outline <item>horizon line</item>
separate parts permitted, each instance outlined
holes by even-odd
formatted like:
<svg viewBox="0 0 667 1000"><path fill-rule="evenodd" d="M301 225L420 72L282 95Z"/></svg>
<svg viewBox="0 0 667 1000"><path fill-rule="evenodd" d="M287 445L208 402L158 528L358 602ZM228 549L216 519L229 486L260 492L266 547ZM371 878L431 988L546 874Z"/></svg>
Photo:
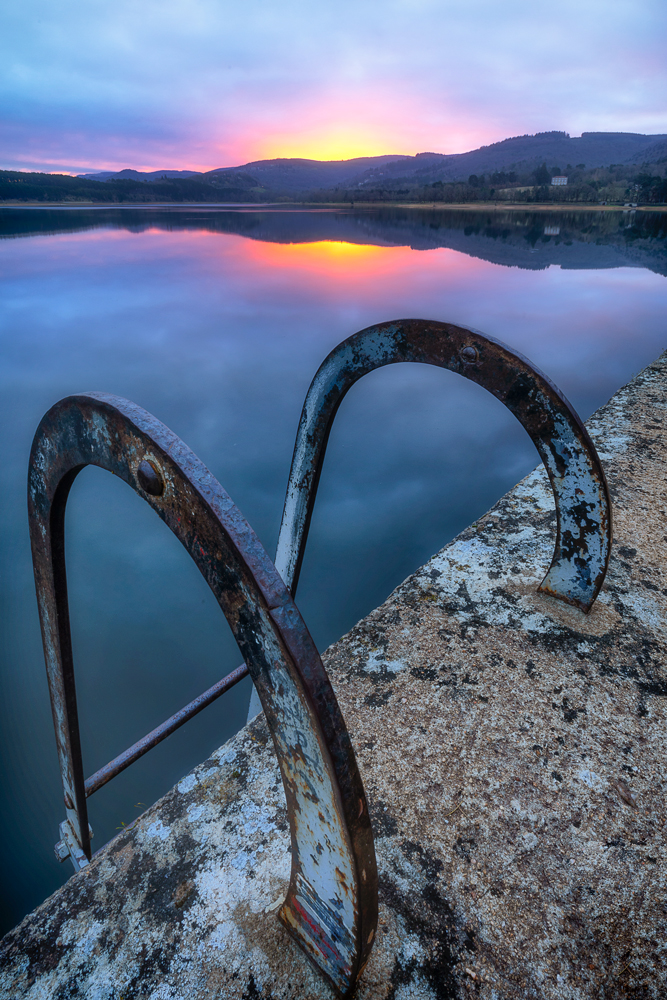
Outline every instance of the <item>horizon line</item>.
<svg viewBox="0 0 667 1000"><path fill-rule="evenodd" d="M204 174L220 170L233 170L260 163L273 162L281 160L320 163L342 163L368 159L377 159L385 157L408 158L413 159L419 156L430 155L446 157L462 156L516 139L535 138L539 136L560 135L569 139L579 139L584 136L601 135L630 135L659 138L667 133L649 133L625 131L583 131L578 135L574 135L561 128L510 136L460 152L441 153L436 150L423 150L413 153L372 153L334 159L320 159L316 157L296 156L270 156L229 165L206 167L153 167L149 165L114 167L95 167L80 165L75 169L36 167L1 166L0 170L22 173L44 173L75 177L86 174L109 173L120 173L125 170L131 170L141 174L156 173L163 171L177 171Z"/></svg>

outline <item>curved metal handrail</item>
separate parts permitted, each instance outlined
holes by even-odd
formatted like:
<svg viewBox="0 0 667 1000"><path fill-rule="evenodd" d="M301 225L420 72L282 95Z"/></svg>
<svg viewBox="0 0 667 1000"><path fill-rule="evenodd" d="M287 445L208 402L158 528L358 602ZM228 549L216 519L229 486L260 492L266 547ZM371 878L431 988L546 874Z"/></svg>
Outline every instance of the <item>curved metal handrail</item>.
<svg viewBox="0 0 667 1000"><path fill-rule="evenodd" d="M466 328L435 321L407 319L388 322L362 330L339 344L322 363L310 386L301 412L274 563L291 593L295 596L328 438L338 408L351 385L376 368L400 362L419 362L447 368L483 386L507 406L529 433L546 467L555 498L557 521L557 537L551 565L538 590L589 612L604 580L611 550L611 507L605 476L595 448L580 418L558 388L526 358L494 339Z"/></svg>
<svg viewBox="0 0 667 1000"><path fill-rule="evenodd" d="M98 465L120 477L148 502L188 551L217 599L234 633L266 712L285 788L292 841L292 869L289 889L279 916L302 948L344 996L352 990L370 952L377 925L377 875L372 833L365 794L346 727L319 654L291 597L252 529L215 478L177 436L143 409L113 395L91 393L68 397L53 406L41 421L32 446L29 474L29 509L34 568L45 655L67 815L64 827L82 866L91 856L84 776L79 735L64 556L64 521L67 498L75 477L87 465Z"/></svg>

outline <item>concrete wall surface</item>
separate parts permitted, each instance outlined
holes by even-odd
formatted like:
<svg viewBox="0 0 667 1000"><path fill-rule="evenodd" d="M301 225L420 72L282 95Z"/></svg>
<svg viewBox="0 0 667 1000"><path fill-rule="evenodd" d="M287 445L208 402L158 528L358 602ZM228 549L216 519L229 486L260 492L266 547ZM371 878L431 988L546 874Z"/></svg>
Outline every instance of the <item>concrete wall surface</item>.
<svg viewBox="0 0 667 1000"><path fill-rule="evenodd" d="M553 550L555 513L546 475L540 468L428 562L324 655L355 748L373 816L380 880L380 922L375 947L357 990L359 1000L384 1000L646 998L667 997L667 887L665 877L665 696L667 692L667 357L665 353L616 395L588 423L606 469L613 501L615 542L606 584L590 616L536 592ZM260 717L193 771L1 941L0 995L15 1000L223 1000L330 1000L333 991L309 964L275 917L290 875L289 839L282 786L267 728Z"/></svg>

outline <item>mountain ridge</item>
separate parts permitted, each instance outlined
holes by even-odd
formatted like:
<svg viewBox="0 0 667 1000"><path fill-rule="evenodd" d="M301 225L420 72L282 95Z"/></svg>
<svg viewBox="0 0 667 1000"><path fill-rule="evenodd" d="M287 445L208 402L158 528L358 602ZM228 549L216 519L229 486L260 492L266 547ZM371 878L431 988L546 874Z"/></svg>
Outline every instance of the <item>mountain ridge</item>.
<svg viewBox="0 0 667 1000"><path fill-rule="evenodd" d="M589 168L605 167L615 164L639 164L667 160L667 134L650 134L613 132L585 132L579 137L571 138L567 132L552 131L508 138L467 152L447 154L424 152L412 156L404 154L385 154L373 157L357 157L346 160L320 160L282 157L253 161L237 166L216 168L205 172L167 170L144 172L128 169L115 172L106 171L77 175L89 180L132 179L149 183L167 177L197 178L215 181L241 174L253 176L266 188L288 195L309 190L333 188L342 185L363 188L366 184L382 180L417 179L425 183L465 181L470 175L502 170L529 171L542 163L565 170L580 162Z"/></svg>

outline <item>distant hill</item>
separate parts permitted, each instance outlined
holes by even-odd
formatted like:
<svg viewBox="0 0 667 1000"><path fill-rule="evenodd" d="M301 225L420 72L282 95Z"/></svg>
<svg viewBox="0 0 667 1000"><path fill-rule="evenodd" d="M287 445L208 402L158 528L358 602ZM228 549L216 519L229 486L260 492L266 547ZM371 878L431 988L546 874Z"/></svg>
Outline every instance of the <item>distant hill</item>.
<svg viewBox="0 0 667 1000"><path fill-rule="evenodd" d="M293 194L317 188L330 188L340 185L354 185L367 176L388 176L399 168L404 172L410 172L415 161L419 161L421 156L434 154L419 154L415 157L397 154L336 161L324 161L295 158L280 158L250 162L242 167L230 168L218 168L202 175L212 180L223 177L229 172L242 171L255 177L263 187L287 194Z"/></svg>
<svg viewBox="0 0 667 1000"><path fill-rule="evenodd" d="M624 203L661 204L667 202L667 135L646 135L630 133L586 133L575 139L563 132L547 132L508 139L461 154L420 153L414 156L393 154L336 161L288 158L253 161L242 166L219 168L205 172L166 169L144 172L131 169L90 173L73 177L65 175L0 170L0 202L191 203L327 202L388 202L468 204L488 201L537 202ZM551 187L551 175L566 173L568 185Z"/></svg>
<svg viewBox="0 0 667 1000"><path fill-rule="evenodd" d="M408 170L406 162L394 162L383 170L384 177L418 179L424 183L438 181L447 182L464 181L472 174L480 175L498 171L515 171L519 174L527 174L544 162L548 167L566 171L580 164L590 169L618 164L641 164L645 162L654 162L667 157L667 135L645 135L629 133L583 133L580 138L572 138L565 132L548 132L529 136L513 137L463 154L448 154L422 153L412 158ZM370 174L368 180L374 179Z"/></svg>
<svg viewBox="0 0 667 1000"><path fill-rule="evenodd" d="M215 183L239 172L250 174L257 179L259 185L269 189L293 194L315 187L331 187L365 175L367 171L377 170L386 163L410 162L414 157L388 154L374 157L363 157L340 161L323 161L304 159L279 159L253 161L241 167L216 168L206 172L167 170L142 172L127 168L117 172L107 171L77 175L81 179L101 181L129 179L142 182L152 182L179 177L186 178L196 177L206 182Z"/></svg>
<svg viewBox="0 0 667 1000"><path fill-rule="evenodd" d="M95 178L73 177L67 175L10 171L0 171L0 202L19 202L23 201L65 203L91 202L96 203L215 203L254 202L266 197L266 192L258 188L257 181L246 174L232 171L212 182L190 172L185 176L179 171L163 171L153 180L146 181L145 175L138 178L127 176L138 172L129 170L120 172L123 176L110 176L104 181Z"/></svg>
<svg viewBox="0 0 667 1000"><path fill-rule="evenodd" d="M76 175L82 179L100 181L106 181L110 179L127 179L142 182L149 182L175 178L187 178L201 176L201 172L184 170L159 170L148 172L143 172L128 168L117 172L109 171L105 171Z"/></svg>
<svg viewBox="0 0 667 1000"><path fill-rule="evenodd" d="M519 173L528 173L542 163L564 170L582 163L588 169L618 164L654 163L667 159L667 135L648 135L628 133L584 132L580 138L572 138L565 132L553 131L511 138L461 154L420 153L414 156L396 154L336 161L325 161L297 158L279 158L249 162L240 166L219 168L200 174L184 171L155 171L148 173L126 170L114 174L109 172L81 175L89 179L101 180L129 178L152 182L163 177L197 177L214 184L225 179L225 175L243 173L256 179L258 186L268 191L289 196L319 189L333 189L340 186L357 187L405 178L422 183L466 181L470 175L513 170Z"/></svg>

